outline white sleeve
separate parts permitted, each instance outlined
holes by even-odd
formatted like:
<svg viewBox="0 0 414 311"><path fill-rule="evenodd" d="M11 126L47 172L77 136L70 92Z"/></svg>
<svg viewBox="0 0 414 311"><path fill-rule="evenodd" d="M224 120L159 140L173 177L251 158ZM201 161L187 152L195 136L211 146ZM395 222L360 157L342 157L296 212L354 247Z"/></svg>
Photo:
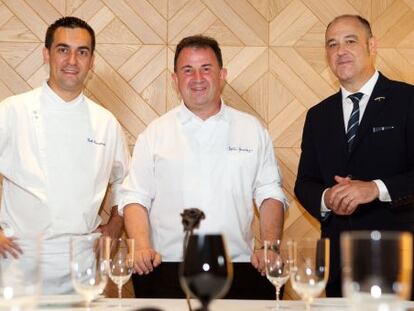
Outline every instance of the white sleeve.
<svg viewBox="0 0 414 311"><path fill-rule="evenodd" d="M7 160L6 149L10 144L8 142L10 134L9 124L11 117L8 113L8 107L5 101L4 101L0 103L0 174L4 174L6 169L8 169L9 164L8 166Z"/></svg>
<svg viewBox="0 0 414 311"><path fill-rule="evenodd" d="M115 154L109 183L111 184L111 206L119 206L121 198L121 189L122 183L125 179L127 175L129 167L130 161L130 157L128 147L125 138L124 134L121 127L117 121L116 135Z"/></svg>
<svg viewBox="0 0 414 311"><path fill-rule="evenodd" d="M150 208L153 198L154 200L155 192L154 161L149 143L145 132L139 135L135 145L131 162L129 173L122 186L121 203L118 207L119 214L123 216L123 210L126 205L133 203L137 203L142 205L148 209Z"/></svg>
<svg viewBox="0 0 414 311"><path fill-rule="evenodd" d="M264 133L263 140L260 152L258 156L259 161L257 174L254 187L254 198L257 207L260 207L262 203L265 199L272 198L281 202L286 210L288 206L288 202L282 189L282 181L276 158L274 154L273 147L270 137L267 131L263 129Z"/></svg>

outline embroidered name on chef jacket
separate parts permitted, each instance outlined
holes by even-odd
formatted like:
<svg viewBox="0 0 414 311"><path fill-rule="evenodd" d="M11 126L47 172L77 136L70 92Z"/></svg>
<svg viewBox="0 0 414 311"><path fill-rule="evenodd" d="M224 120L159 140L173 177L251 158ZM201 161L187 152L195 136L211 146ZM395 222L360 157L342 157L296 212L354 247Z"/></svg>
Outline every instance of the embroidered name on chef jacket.
<svg viewBox="0 0 414 311"><path fill-rule="evenodd" d="M253 150L249 148L240 146L229 146L228 149L228 151L233 152L244 152L251 153Z"/></svg>
<svg viewBox="0 0 414 311"><path fill-rule="evenodd" d="M91 138L87 138L87 141L90 143L97 145L106 146L106 143L105 142L101 142L94 140L96 139Z"/></svg>

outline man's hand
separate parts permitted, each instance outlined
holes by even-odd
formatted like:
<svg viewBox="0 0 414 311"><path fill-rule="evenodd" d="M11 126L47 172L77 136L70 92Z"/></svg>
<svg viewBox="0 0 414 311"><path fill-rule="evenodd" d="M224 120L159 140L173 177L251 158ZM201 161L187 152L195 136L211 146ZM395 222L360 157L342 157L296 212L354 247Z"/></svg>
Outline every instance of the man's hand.
<svg viewBox="0 0 414 311"><path fill-rule="evenodd" d="M335 176L336 185L326 191L324 199L326 206L332 210L335 214L342 215L351 215L359 205L371 202L379 197L379 189L373 181L368 181L352 180L348 177Z"/></svg>
<svg viewBox="0 0 414 311"><path fill-rule="evenodd" d="M157 267L161 262L161 258L160 254L153 249L151 248L148 248L144 249L139 249L135 251L134 266L134 271L140 275L147 274L153 271L153 269Z"/></svg>
<svg viewBox="0 0 414 311"><path fill-rule="evenodd" d="M103 236L108 236L115 239L118 238L120 238L122 234L122 226L114 225L113 223L109 222L107 224L101 225L93 232L98 232L102 233Z"/></svg>
<svg viewBox="0 0 414 311"><path fill-rule="evenodd" d="M264 250L262 249L255 249L252 254L251 257L251 264L257 269L259 273L263 276L265 275L265 269Z"/></svg>
<svg viewBox="0 0 414 311"><path fill-rule="evenodd" d="M17 238L13 237L6 237L2 231L0 231L0 253L3 258L8 258L8 254L15 258L17 258L23 253L21 249L17 243Z"/></svg>
<svg viewBox="0 0 414 311"><path fill-rule="evenodd" d="M117 211L117 207L116 206L112 208L111 216L107 224L101 225L93 232L98 232L102 233L103 236L108 236L112 238L120 238L122 234L123 226L123 217L120 216Z"/></svg>

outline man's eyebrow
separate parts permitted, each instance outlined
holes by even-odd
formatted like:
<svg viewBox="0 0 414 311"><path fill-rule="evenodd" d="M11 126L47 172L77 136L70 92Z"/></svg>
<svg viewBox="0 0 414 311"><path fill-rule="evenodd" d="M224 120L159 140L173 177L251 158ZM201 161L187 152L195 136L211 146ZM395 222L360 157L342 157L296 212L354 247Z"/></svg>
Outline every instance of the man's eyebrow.
<svg viewBox="0 0 414 311"><path fill-rule="evenodd" d="M193 66L189 64L188 64L186 65L185 65L181 67L180 66L180 70L190 69L194 67ZM199 67L205 68L207 67L211 67L214 66L210 63L205 63L207 64L203 64Z"/></svg>
<svg viewBox="0 0 414 311"><path fill-rule="evenodd" d="M179 68L182 69L189 69L193 67L190 65L185 65Z"/></svg>
<svg viewBox="0 0 414 311"><path fill-rule="evenodd" d="M352 38L353 39L358 39L358 36L354 34L349 34L351 35L346 35L345 38L348 39Z"/></svg>
<svg viewBox="0 0 414 311"><path fill-rule="evenodd" d="M64 43L60 43L56 44L56 47L69 47L69 45Z"/></svg>
<svg viewBox="0 0 414 311"><path fill-rule="evenodd" d="M336 41L337 40L332 38L325 41L327 42L324 43L328 44Z"/></svg>
<svg viewBox="0 0 414 311"><path fill-rule="evenodd" d="M59 43L55 46L57 47L61 47L70 48L70 45L69 45L65 43ZM90 47L88 46L80 46L76 48L79 50L90 50Z"/></svg>
<svg viewBox="0 0 414 311"><path fill-rule="evenodd" d="M354 34L348 34L350 35L345 35L345 39L353 38L354 39L358 39L358 36ZM330 38L325 41L327 42L336 41L336 39L334 38Z"/></svg>
<svg viewBox="0 0 414 311"><path fill-rule="evenodd" d="M81 50L90 50L90 47L88 46L80 46L76 49Z"/></svg>
<svg viewBox="0 0 414 311"><path fill-rule="evenodd" d="M343 38L348 39L353 39L357 40L358 38L358 36L354 34L350 34L348 35L347 35ZM337 41L335 38L331 38L326 40L326 44L327 44Z"/></svg>

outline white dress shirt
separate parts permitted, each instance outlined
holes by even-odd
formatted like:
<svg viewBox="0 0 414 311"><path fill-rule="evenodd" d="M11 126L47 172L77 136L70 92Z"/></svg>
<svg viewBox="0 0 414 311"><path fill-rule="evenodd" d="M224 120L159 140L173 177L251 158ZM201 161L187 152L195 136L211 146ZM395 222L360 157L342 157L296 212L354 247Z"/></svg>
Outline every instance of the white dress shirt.
<svg viewBox="0 0 414 311"><path fill-rule="evenodd" d="M369 100L379 77L378 70L373 75L361 88L358 92L362 93L364 94L359 102L359 124L361 122ZM341 86L342 99L343 117L344 115L345 133L347 130L347 125L351 115L353 107L353 102L348 96L357 92L351 92ZM373 180L376 184L379 190L379 200L385 202L390 202L391 200L388 190L382 180ZM323 193L321 201L321 211L322 213L331 211L326 206L324 200L325 193L329 189L326 189Z"/></svg>
<svg viewBox="0 0 414 311"><path fill-rule="evenodd" d="M204 211L206 219L201 222L200 232L223 233L233 261L240 262L249 262L253 244L251 225L253 217L253 198L259 207L266 198L273 198L280 201L287 207L286 199L281 188L281 181L269 134L254 117L222 104L220 112L204 121L191 112L182 104L151 123L139 137L135 146L130 172L124 184L124 193L120 210L126 205L132 203L138 203L148 208L151 227L151 234L154 249L160 252L164 261L182 261L182 244L184 235L180 214L184 209L196 207Z"/></svg>
<svg viewBox="0 0 414 311"><path fill-rule="evenodd" d="M109 111L91 101L82 94L70 102L65 102L44 83L42 87L16 96L9 97L0 104L0 172L4 177L0 216L0 222L7 235L22 238L43 235L43 252L51 262L62 262L60 267L53 270L50 281L44 282L46 293L60 293L65 287L53 283L53 276L64 272L68 282L69 235L89 233L96 229L101 221L98 213L107 189L108 183L112 184L112 205L118 205L120 186L127 173L129 162L129 155L120 125Z"/></svg>

